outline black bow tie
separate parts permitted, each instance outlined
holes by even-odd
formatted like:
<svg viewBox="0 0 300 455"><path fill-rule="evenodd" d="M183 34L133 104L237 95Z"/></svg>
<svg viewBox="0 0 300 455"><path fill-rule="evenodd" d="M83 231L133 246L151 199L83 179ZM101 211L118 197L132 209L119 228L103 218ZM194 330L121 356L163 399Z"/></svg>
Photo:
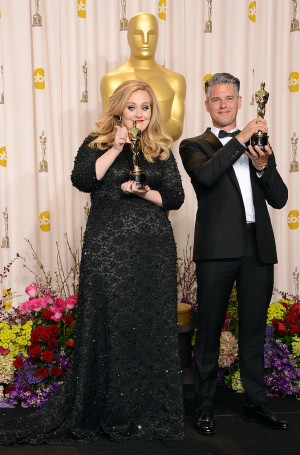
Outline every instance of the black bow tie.
<svg viewBox="0 0 300 455"><path fill-rule="evenodd" d="M241 130L237 130L233 132L228 132L224 130L220 130L218 136L218 138L233 137L235 137L240 131Z"/></svg>

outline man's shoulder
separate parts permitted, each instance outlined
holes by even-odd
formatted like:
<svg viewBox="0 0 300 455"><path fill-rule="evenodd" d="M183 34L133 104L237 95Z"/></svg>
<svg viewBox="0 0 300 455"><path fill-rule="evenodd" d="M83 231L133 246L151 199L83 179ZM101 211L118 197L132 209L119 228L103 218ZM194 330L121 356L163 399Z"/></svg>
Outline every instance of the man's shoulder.
<svg viewBox="0 0 300 455"><path fill-rule="evenodd" d="M207 128L205 132L200 135L194 136L195 137L186 138L182 140L180 145L183 144L187 143L190 144L195 143L199 143L203 141L204 140L206 140L213 135L210 128Z"/></svg>

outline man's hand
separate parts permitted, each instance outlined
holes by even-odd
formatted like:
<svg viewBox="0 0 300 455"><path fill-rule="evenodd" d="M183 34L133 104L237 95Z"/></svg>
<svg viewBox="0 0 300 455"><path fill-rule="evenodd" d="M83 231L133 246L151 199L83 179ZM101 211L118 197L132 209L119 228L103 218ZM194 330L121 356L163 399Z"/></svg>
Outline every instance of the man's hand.
<svg viewBox="0 0 300 455"><path fill-rule="evenodd" d="M245 153L252 162L252 163L257 170L263 169L262 168L262 167L267 165L269 156L273 153L271 149L268 145L264 146L264 152L259 146L255 145L253 148L250 144L246 152L245 150Z"/></svg>
<svg viewBox="0 0 300 455"><path fill-rule="evenodd" d="M249 141L253 134L257 132L257 131L261 131L265 133L268 133L268 129L266 121L262 118L261 117L257 117L257 118L249 122L246 126L241 132L236 135L236 139L243 144L244 144L248 141Z"/></svg>

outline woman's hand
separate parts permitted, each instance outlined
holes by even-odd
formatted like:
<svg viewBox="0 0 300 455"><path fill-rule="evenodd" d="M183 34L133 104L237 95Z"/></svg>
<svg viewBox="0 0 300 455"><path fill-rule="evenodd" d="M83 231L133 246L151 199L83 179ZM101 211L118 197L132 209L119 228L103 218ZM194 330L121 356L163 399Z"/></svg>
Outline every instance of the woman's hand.
<svg viewBox="0 0 300 455"><path fill-rule="evenodd" d="M130 181L124 182L121 186L121 188L125 194L134 194L145 200L154 204L160 207L162 207L162 198L160 194L157 190L151 190L151 188L147 185L140 189L136 189L136 182L131 180Z"/></svg>
<svg viewBox="0 0 300 455"><path fill-rule="evenodd" d="M126 193L139 195L143 195L149 191L150 191L150 187L147 185L146 185L140 189L139 190L136 186L136 182L132 180L125 182L121 185L121 189Z"/></svg>
<svg viewBox="0 0 300 455"><path fill-rule="evenodd" d="M128 137L128 131L126 127L115 126L116 132L113 146L108 150L100 157L97 160L95 166L96 176L98 180L102 179L106 173L109 168L121 152Z"/></svg>
<svg viewBox="0 0 300 455"><path fill-rule="evenodd" d="M128 131L126 127L121 127L116 125L115 127L116 131L113 147L119 154L122 151L125 143L128 139Z"/></svg>

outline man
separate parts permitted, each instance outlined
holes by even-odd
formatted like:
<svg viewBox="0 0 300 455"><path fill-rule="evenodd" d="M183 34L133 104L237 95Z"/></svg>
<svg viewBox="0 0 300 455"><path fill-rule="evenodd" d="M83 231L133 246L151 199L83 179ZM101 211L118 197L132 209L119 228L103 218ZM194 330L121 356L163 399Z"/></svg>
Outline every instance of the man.
<svg viewBox="0 0 300 455"><path fill-rule="evenodd" d="M236 117L242 103L239 94L240 81L228 73L216 73L205 84L206 99L205 104L214 125L199 136L183 140L180 145L180 154L185 168L191 179L198 201L195 229L193 258L196 263L198 291L197 295L199 312L197 336L195 348L195 374L194 381L196 404L196 431L202 434L215 434L215 421L213 415L213 402L216 389L220 337L232 286L236 282L239 305L239 353L241 378L245 389L247 401L244 411L245 420L260 423L270 428L287 429L289 424L278 419L267 407L264 380L264 339L267 309L271 298L273 286L273 269L277 259L275 241L266 202L274 208L280 209L287 203L288 191L277 170L271 147L266 144L264 152L257 146L245 146L257 130L268 133L267 122L261 116L249 122L241 132L236 128Z"/></svg>
<svg viewBox="0 0 300 455"><path fill-rule="evenodd" d="M182 134L184 115L184 103L186 91L186 83L184 77L180 74L172 71L159 64L155 61L155 55L158 39L158 23L156 17L149 13L142 12L134 15L129 19L127 37L130 50L130 58L123 64L114 70L104 75L101 81L100 87L103 106L114 91L121 83L129 79L134 79L145 81L151 85L157 97L161 109L163 125L168 134L172 137L175 142Z"/></svg>

